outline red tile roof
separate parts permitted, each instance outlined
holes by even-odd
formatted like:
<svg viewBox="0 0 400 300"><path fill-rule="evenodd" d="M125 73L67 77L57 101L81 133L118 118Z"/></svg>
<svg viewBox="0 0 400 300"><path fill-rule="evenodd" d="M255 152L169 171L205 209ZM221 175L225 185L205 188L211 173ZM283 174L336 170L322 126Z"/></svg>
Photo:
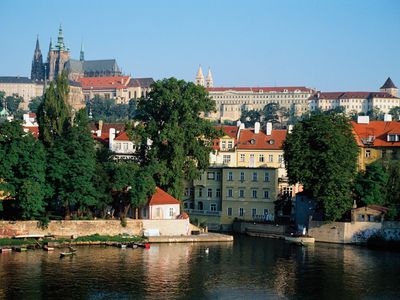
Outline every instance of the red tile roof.
<svg viewBox="0 0 400 300"><path fill-rule="evenodd" d="M218 87L208 88L206 89L210 92L222 92L226 91L247 92L265 92L263 93L270 92L284 92L285 90L288 92L293 92L297 91L304 92L313 92L313 90L309 88L301 86L297 87Z"/></svg>
<svg viewBox="0 0 400 300"><path fill-rule="evenodd" d="M309 97L310 100L315 99L325 99L329 100L344 99L357 99L378 98L392 98L396 99L397 97L393 96L388 93L384 92L316 92L316 93Z"/></svg>
<svg viewBox="0 0 400 300"><path fill-rule="evenodd" d="M385 147L400 147L400 141L396 142L387 142L387 134L400 134L400 122L393 121L389 122L381 121L370 121L369 124L360 124L356 122L352 121L351 123L356 137L357 144L360 146ZM367 142L369 138L370 143Z"/></svg>
<svg viewBox="0 0 400 300"><path fill-rule="evenodd" d="M238 130L238 127L236 126L235 126L222 125L214 127L218 130L221 130L225 133L224 134L232 138L234 138L234 140L235 146L237 141L236 138ZM220 150L219 139L219 138L213 140L213 144L212 148L215 150Z"/></svg>
<svg viewBox="0 0 400 300"><path fill-rule="evenodd" d="M129 82L129 76L111 76L109 77L83 77L79 79L79 81L82 85L82 89L87 90L93 88L93 89L110 88L126 88Z"/></svg>
<svg viewBox="0 0 400 300"><path fill-rule="evenodd" d="M116 134L125 130L125 126L126 127L124 123L103 123L103 124L100 136L97 136L97 130L99 130L99 124L97 123L92 123L88 126L90 126L90 130L94 132L92 132L92 137L96 140L103 143L108 144L109 140L109 131L112 127L116 130Z"/></svg>
<svg viewBox="0 0 400 300"><path fill-rule="evenodd" d="M237 144L237 149L263 149L278 150L282 149L283 143L286 137L287 131L285 130L272 130L271 136L266 135L265 132L261 131L258 134L254 133L254 129L242 129L240 133L239 140Z"/></svg>
<svg viewBox="0 0 400 300"><path fill-rule="evenodd" d="M39 127L37 126L23 126L25 132L29 132L36 138L40 137L39 136Z"/></svg>
<svg viewBox="0 0 400 300"><path fill-rule="evenodd" d="M149 200L148 205L161 205L176 204L180 204L180 201L176 199L166 192L160 188L158 187L156 187L156 189L154 193L150 199Z"/></svg>
<svg viewBox="0 0 400 300"><path fill-rule="evenodd" d="M117 141L128 141L130 140L126 132L124 131L120 133L115 139Z"/></svg>

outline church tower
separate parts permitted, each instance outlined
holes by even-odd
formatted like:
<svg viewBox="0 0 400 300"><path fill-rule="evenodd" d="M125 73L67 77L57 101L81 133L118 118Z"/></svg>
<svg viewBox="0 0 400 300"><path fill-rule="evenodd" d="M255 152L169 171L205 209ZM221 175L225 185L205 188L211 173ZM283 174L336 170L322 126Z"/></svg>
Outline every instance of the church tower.
<svg viewBox="0 0 400 300"><path fill-rule="evenodd" d="M201 66L200 64L196 77L196 84L201 86L205 86L204 77Z"/></svg>
<svg viewBox="0 0 400 300"><path fill-rule="evenodd" d="M398 89L394 84L390 77L388 77L384 84L380 89L381 92L385 92L395 97L397 97L398 91Z"/></svg>
<svg viewBox="0 0 400 300"><path fill-rule="evenodd" d="M83 43L81 44L80 57L80 61L82 61L83 63L84 59L84 54Z"/></svg>
<svg viewBox="0 0 400 300"><path fill-rule="evenodd" d="M209 67L208 72L206 79L206 87L208 88L212 88L213 86L213 79L212 77L211 70Z"/></svg>
<svg viewBox="0 0 400 300"><path fill-rule="evenodd" d="M51 40L50 42L50 46L48 58L48 78L50 81L55 79L59 75L61 74L64 68L65 63L69 60L69 49L65 46L62 27L60 24L59 31L57 41L57 43L53 48Z"/></svg>
<svg viewBox="0 0 400 300"><path fill-rule="evenodd" d="M31 75L31 80L44 80L44 68L42 54L40 49L38 37L37 38L36 45L32 62Z"/></svg>

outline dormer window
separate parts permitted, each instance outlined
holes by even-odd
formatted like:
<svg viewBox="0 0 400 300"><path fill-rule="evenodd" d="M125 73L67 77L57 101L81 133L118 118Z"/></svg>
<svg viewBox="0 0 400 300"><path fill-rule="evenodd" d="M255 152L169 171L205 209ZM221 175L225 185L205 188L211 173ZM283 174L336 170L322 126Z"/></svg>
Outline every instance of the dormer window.
<svg viewBox="0 0 400 300"><path fill-rule="evenodd" d="M390 142L396 142L400 141L400 134L388 134L387 137L387 141Z"/></svg>
<svg viewBox="0 0 400 300"><path fill-rule="evenodd" d="M251 139L250 141L251 142L249 143L254 145L256 141L255 139Z"/></svg>

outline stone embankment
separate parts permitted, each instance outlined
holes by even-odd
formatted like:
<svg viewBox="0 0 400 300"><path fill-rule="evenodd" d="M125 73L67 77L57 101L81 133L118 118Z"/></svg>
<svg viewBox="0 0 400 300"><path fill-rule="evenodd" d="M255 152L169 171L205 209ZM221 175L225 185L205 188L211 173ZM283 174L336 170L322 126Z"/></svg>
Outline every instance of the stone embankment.
<svg viewBox="0 0 400 300"><path fill-rule="evenodd" d="M233 236L229 235L221 234L217 233L213 233L207 232L209 233L203 233L198 235L180 236L160 236L148 237L148 242L151 243L175 243L196 242L232 242L233 240Z"/></svg>

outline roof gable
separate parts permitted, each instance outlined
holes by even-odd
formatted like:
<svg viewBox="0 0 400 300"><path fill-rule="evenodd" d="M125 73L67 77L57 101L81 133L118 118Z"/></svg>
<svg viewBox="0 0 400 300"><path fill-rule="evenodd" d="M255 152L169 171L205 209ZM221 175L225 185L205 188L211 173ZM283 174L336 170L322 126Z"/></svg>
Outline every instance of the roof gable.
<svg viewBox="0 0 400 300"><path fill-rule="evenodd" d="M161 205L180 204L180 201L175 198L160 188L158 187L156 187L156 189L154 193L149 200L148 205Z"/></svg>

